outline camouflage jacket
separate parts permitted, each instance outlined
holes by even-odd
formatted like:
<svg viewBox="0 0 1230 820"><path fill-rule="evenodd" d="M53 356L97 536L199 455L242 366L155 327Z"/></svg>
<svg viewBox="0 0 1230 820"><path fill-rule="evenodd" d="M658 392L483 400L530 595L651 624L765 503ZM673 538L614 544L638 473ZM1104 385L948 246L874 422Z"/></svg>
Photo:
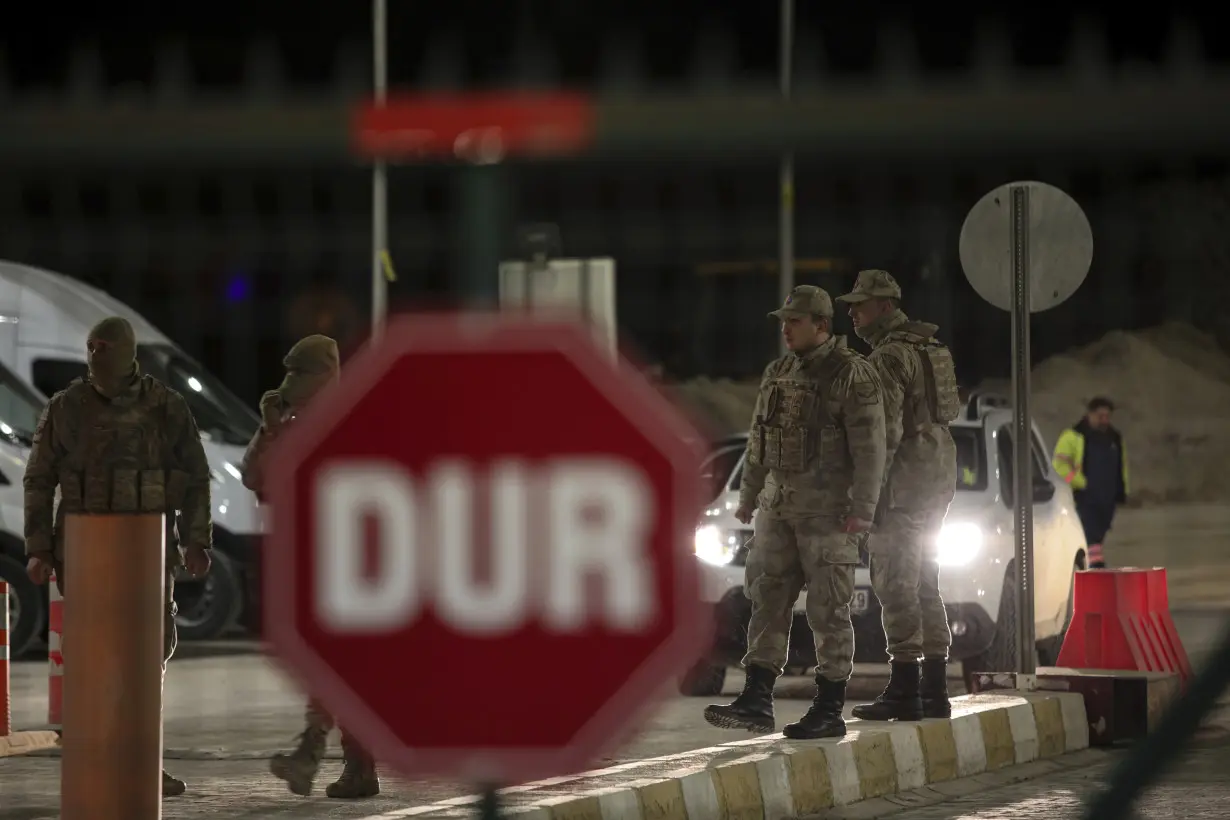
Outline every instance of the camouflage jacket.
<svg viewBox="0 0 1230 820"><path fill-rule="evenodd" d="M879 377L864 357L847 347L845 337L834 337L803 355L789 354L770 363L763 374L756 402L740 492L740 504L791 516L830 515L872 519L880 496L885 456L885 426Z"/></svg>
<svg viewBox="0 0 1230 820"><path fill-rule="evenodd" d="M101 395L84 379L77 379L51 398L37 425L24 477L26 553L62 557L60 541L65 514L168 513L168 550L180 545L211 548L210 471L197 426L183 397L147 374L134 380L128 390L111 401Z"/></svg>
<svg viewBox="0 0 1230 820"><path fill-rule="evenodd" d="M295 416L286 409L281 414L280 423L271 429L263 423L250 442L243 457L240 468L244 486L255 493L259 501L265 501L265 471L268 460L268 454L273 444L293 422Z"/></svg>
<svg viewBox="0 0 1230 820"><path fill-rule="evenodd" d="M868 357L878 372L883 388L887 451L885 476L887 487L885 501L893 506L913 506L954 491L956 480L956 448L947 425L934 423L928 418L911 419L911 424L906 423L913 407L925 407L926 377L919 353L908 341L907 327L921 338L933 338L937 325L910 321L905 313L898 309L868 335L867 341L873 348Z"/></svg>

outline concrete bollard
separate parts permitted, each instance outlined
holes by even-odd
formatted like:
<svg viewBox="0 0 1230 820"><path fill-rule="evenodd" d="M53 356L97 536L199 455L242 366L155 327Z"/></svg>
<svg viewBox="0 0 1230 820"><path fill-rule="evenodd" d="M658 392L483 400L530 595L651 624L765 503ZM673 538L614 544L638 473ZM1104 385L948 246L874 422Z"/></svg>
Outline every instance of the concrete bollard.
<svg viewBox="0 0 1230 820"><path fill-rule="evenodd" d="M157 820L161 819L162 673L165 579L164 517L160 515L68 515L65 532L65 590L68 603L63 612L63 633L69 636L70 673L64 677L61 789L62 820Z"/></svg>

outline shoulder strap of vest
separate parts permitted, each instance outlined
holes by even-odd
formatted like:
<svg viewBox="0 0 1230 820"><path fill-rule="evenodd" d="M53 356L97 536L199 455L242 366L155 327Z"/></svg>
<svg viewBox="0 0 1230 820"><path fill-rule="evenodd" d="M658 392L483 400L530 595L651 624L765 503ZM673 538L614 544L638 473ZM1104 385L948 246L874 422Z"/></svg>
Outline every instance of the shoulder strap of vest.
<svg viewBox="0 0 1230 820"><path fill-rule="evenodd" d="M169 395L170 392L166 386L155 378L145 376L142 380L146 400L159 405L165 409L168 403Z"/></svg>
<svg viewBox="0 0 1230 820"><path fill-rule="evenodd" d="M771 366L771 373L773 378L780 376L783 371L787 368L792 354L785 355L774 360Z"/></svg>
<svg viewBox="0 0 1230 820"><path fill-rule="evenodd" d="M165 432L168 428L169 422L171 391L160 381L147 375L144 379L144 385L148 398L156 407L161 417L162 428ZM172 468L171 450L165 434L161 438L161 447L164 460L164 468L168 469Z"/></svg>
<svg viewBox="0 0 1230 820"><path fill-rule="evenodd" d="M88 452L91 445L94 424L82 421L87 412L88 404L92 398L90 394L93 389L83 378L79 377L71 382L65 390L64 401L64 408L65 412L75 415L75 440L72 444L78 457L83 459Z"/></svg>
<svg viewBox="0 0 1230 820"><path fill-rule="evenodd" d="M817 378L822 384L826 384L836 377L838 372L859 354L847 347L836 347L826 357L816 364L814 372Z"/></svg>

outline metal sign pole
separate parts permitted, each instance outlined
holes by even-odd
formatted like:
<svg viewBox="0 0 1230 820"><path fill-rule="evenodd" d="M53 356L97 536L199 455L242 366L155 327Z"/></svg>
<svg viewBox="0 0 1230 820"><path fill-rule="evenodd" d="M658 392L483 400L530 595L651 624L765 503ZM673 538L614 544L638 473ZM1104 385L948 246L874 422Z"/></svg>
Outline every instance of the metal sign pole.
<svg viewBox="0 0 1230 820"><path fill-rule="evenodd" d="M1033 447L1034 439L1030 408L1030 320L1032 313L1048 310L1067 300L1086 278L1093 256L1093 238L1088 219L1078 204L1062 190L1038 181L1019 181L997 187L982 197L971 209L963 225L959 242L960 260L968 281L986 302L1011 314L1013 410L1010 424L1014 456L1011 470L1000 474L1002 497L1012 496L1014 512L1015 566L1011 603L1015 608L1015 626L996 625L1015 631L1016 658L1013 663L1020 688L1032 688L1037 665L1035 633L1035 569L1033 513L1036 493ZM1037 479L1059 484L1060 480L1048 466ZM1013 669L982 669L974 672L1009 672Z"/></svg>
<svg viewBox="0 0 1230 820"><path fill-rule="evenodd" d="M497 157L484 158L481 154L467 149L458 153L463 162L454 170L456 233L454 240L455 260L454 265L457 294L466 307L472 309L488 309L499 305L498 284L500 263L503 257L504 233L506 229L507 181ZM525 269L525 277L533 277L528 264Z"/></svg>
<svg viewBox="0 0 1230 820"><path fill-rule="evenodd" d="M372 287L372 326L373 338L381 333L387 312L387 282L383 262L388 243L387 180L386 163L379 159L373 166L372 187L372 252L371 265ZM373 48L374 94L377 104L382 104L386 101L387 85L387 33L386 0L373 0Z"/></svg>
<svg viewBox="0 0 1230 820"><path fill-rule="evenodd" d="M780 170L779 263L779 304L783 303L794 287L794 165L792 152L786 152L782 154ZM780 11L781 36L780 47L780 85L783 98L789 100L791 95L794 25L794 0L781 0ZM784 336L780 341L782 356L787 353Z"/></svg>
<svg viewBox="0 0 1230 820"><path fill-rule="evenodd" d="M1017 595L1017 672L1028 675L1036 673L1034 606L1033 501L1032 428L1029 409L1030 381L1030 193L1028 186L1010 187L1013 294L1013 304L1011 313L1014 453L1014 530L1016 537Z"/></svg>

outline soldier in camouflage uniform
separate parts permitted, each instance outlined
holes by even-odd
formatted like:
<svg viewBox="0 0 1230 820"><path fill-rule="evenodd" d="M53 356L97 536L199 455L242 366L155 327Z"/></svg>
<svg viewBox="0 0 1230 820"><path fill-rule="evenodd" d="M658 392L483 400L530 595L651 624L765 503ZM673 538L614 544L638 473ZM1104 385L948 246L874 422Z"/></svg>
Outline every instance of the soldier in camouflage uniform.
<svg viewBox="0 0 1230 820"><path fill-rule="evenodd" d="M882 617L891 663L890 683L875 702L854 708L854 717L871 720L915 720L924 717L947 717L951 712L946 685L946 667L951 638L945 606L940 594L936 541L956 488L956 448L948 426L960 413L956 375L950 350L935 339L936 325L910 320L900 308L901 289L890 274L881 270L860 271L853 292L838 299L848 304L857 335L873 347L868 359L875 365L883 384L887 437L886 482L875 529L868 541L872 586L882 606Z"/></svg>
<svg viewBox="0 0 1230 820"><path fill-rule="evenodd" d="M858 534L869 530L880 494L885 453L884 415L878 377L866 359L846 346L845 338L831 335L833 304L828 294L817 286L797 286L780 309L768 315L779 320L790 353L772 362L763 373L750 433L737 518L749 524L756 506L755 533L746 568L745 589L752 604L747 653L743 661L747 675L744 691L729 705L710 705L705 711L706 720L719 727L764 731L774 730L773 686L785 667L794 603L806 588L806 615L815 640L817 693L811 708L799 722L787 725L783 733L790 738L840 737L846 733L842 713L854 655L854 636L850 613L858 555Z"/></svg>
<svg viewBox="0 0 1230 820"><path fill-rule="evenodd" d="M152 377L138 372L134 331L126 320L112 317L99 322L90 332L87 340L88 378L75 380L51 398L38 423L24 477L25 503L25 538L29 575L36 584L46 583L54 569L60 593L65 594L70 567L64 567L64 523L66 514L166 513L167 566L165 600L163 672L177 645L173 588L175 571L184 564L193 576L200 577L209 572L212 541L209 468L196 424L183 397ZM185 792L185 783L162 771L162 795L176 796ZM73 636L67 635L69 655ZM90 583L85 577L73 583Z"/></svg>
<svg viewBox="0 0 1230 820"><path fill-rule="evenodd" d="M339 349L332 337L313 335L302 339L293 346L283 361L287 373L281 386L263 394L260 404L262 424L246 451L242 464L243 484L262 498L265 479L266 456L272 443L292 424L297 414L324 388L339 379ZM269 763L273 774L286 782L293 793L303 796L309 795L326 749L327 736L334 726L333 717L314 699L310 699L306 709L305 726L295 750L289 754L276 754ZM374 759L342 728L342 742L345 764L340 778L325 790L330 798L354 799L379 795L379 782Z"/></svg>

